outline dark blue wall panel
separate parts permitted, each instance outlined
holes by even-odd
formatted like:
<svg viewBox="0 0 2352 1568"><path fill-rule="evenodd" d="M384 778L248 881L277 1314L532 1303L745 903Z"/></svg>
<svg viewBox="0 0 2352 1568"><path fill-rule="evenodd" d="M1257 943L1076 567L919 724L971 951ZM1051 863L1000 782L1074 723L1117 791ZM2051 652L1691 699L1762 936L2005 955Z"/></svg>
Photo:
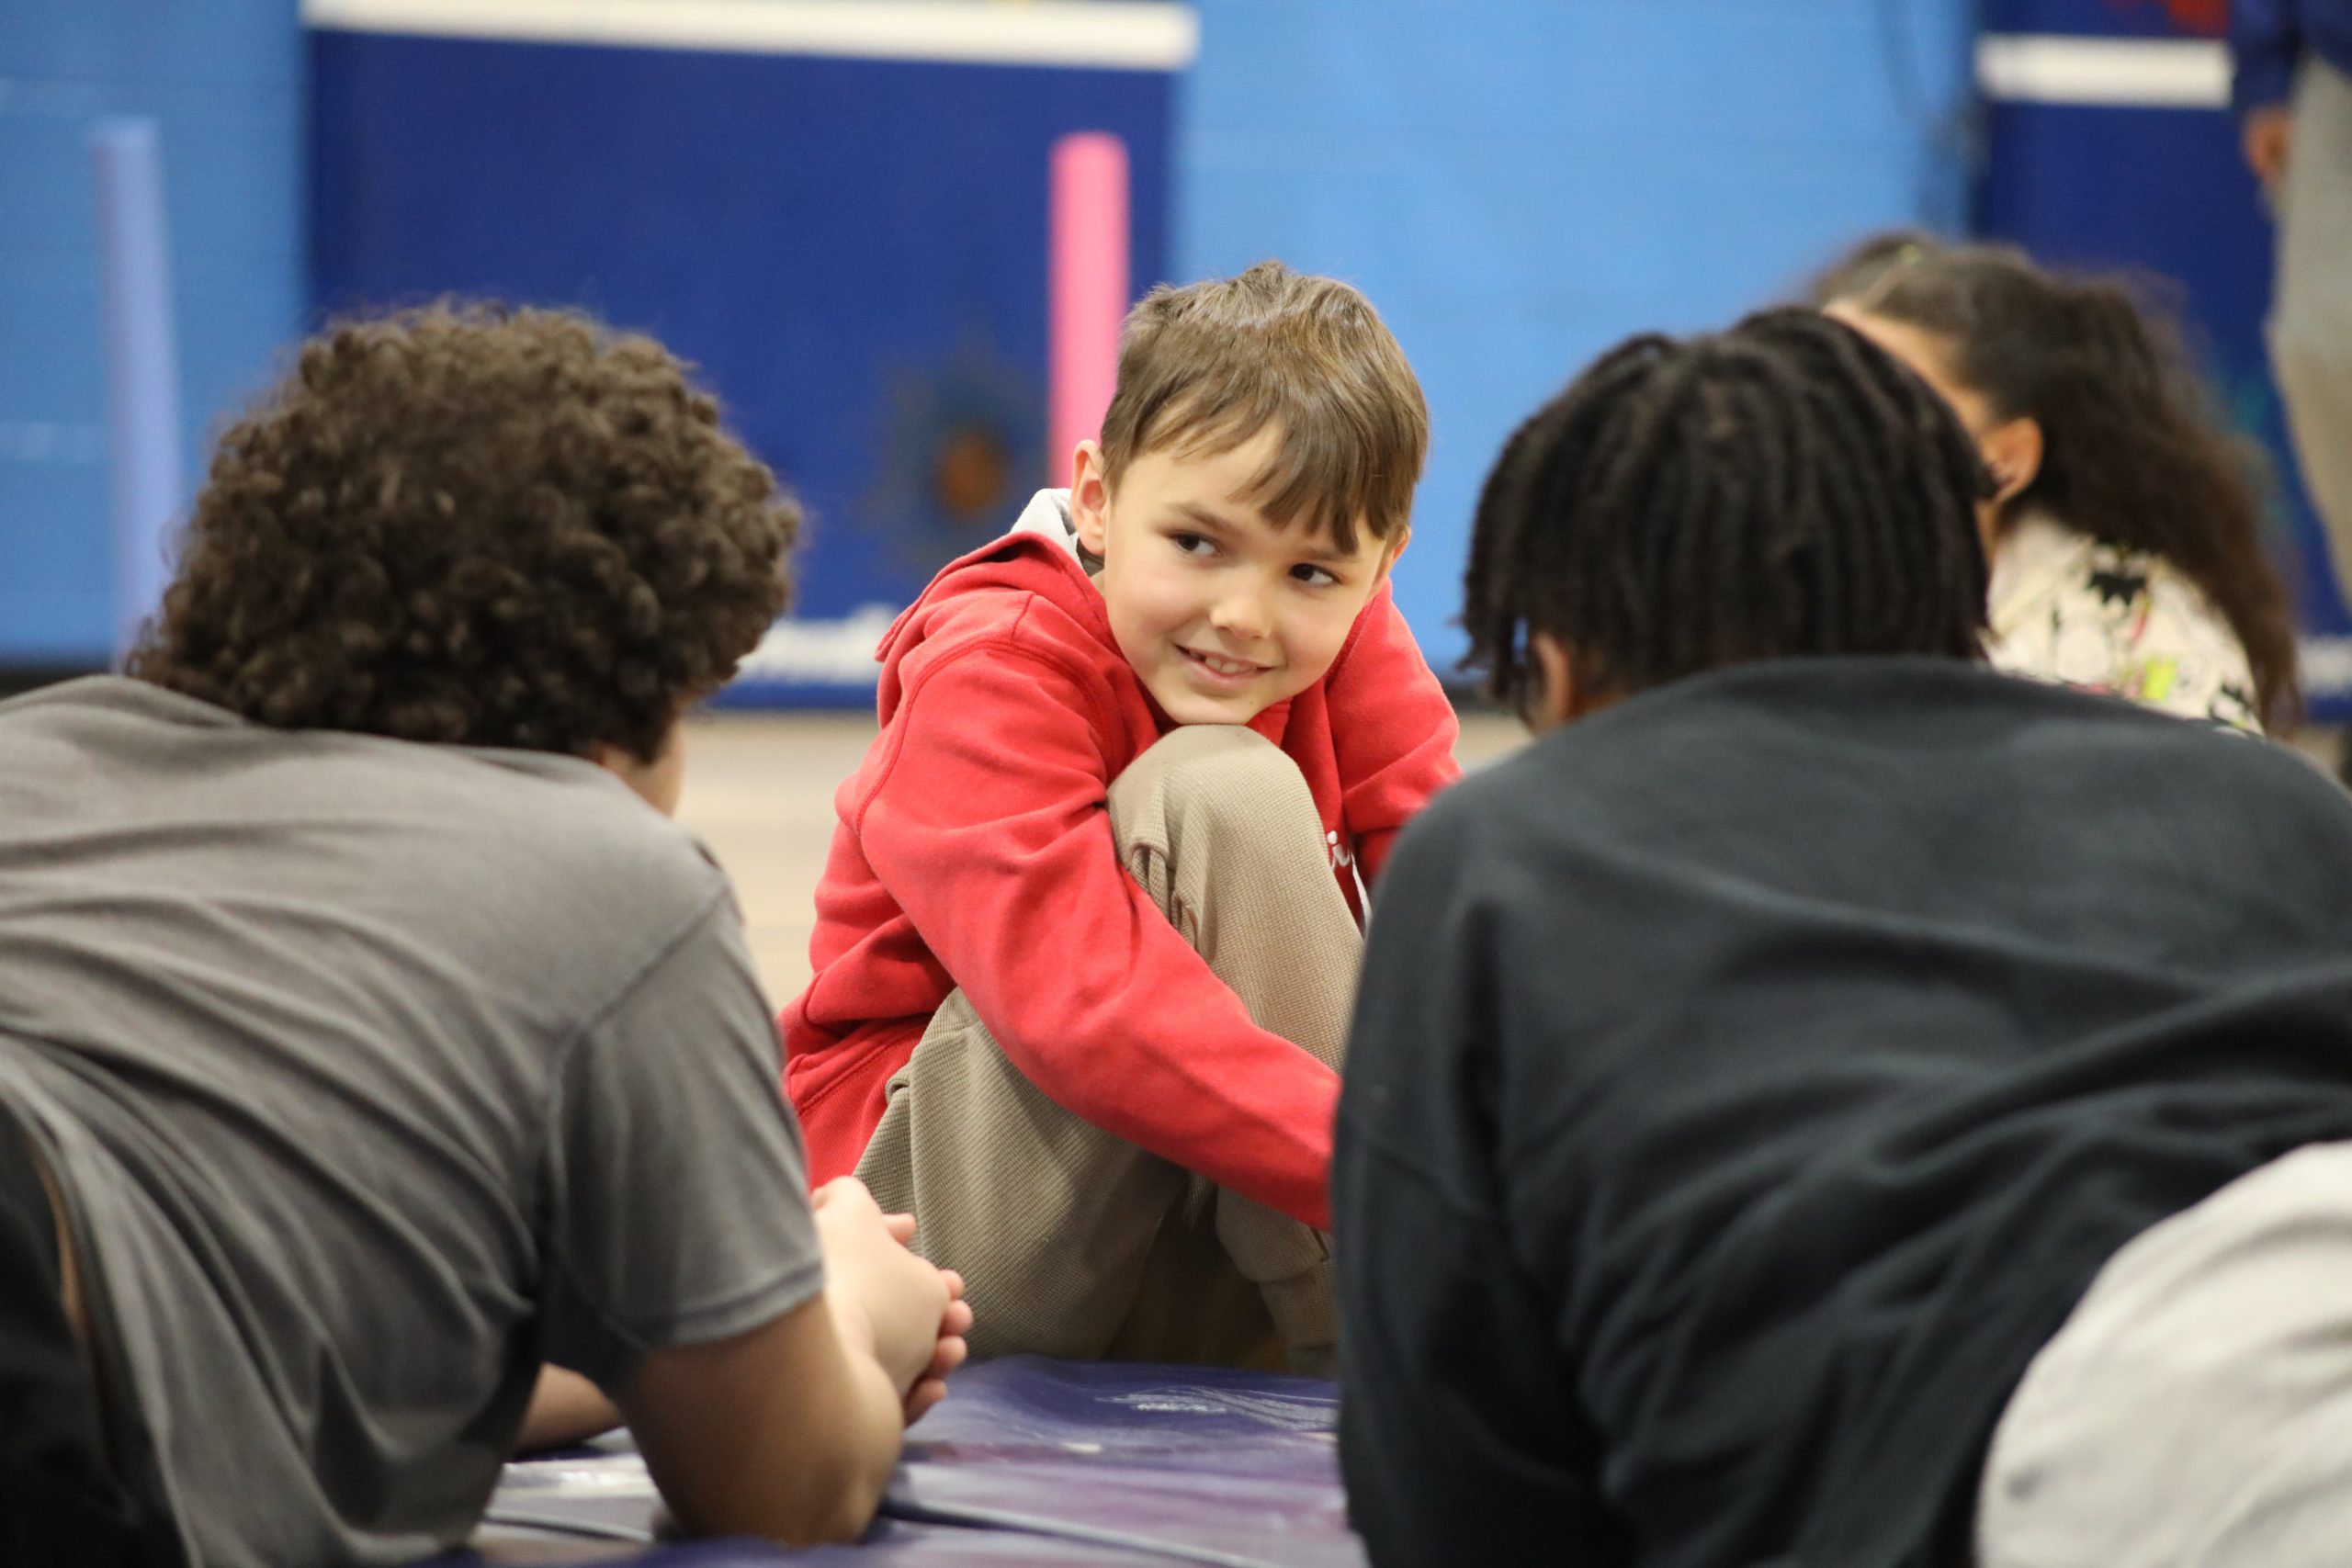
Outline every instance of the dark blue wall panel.
<svg viewBox="0 0 2352 1568"><path fill-rule="evenodd" d="M2164 38L2219 36L2226 20L2226 0L1983 0L1984 24L1987 31L1998 33L2037 33L2073 37Z"/></svg>
<svg viewBox="0 0 2352 1568"><path fill-rule="evenodd" d="M820 619L906 603L944 560L1001 529L1047 471L1045 427L1048 152L1057 137L1075 130L1109 130L1127 141L1134 175L1133 267L1138 291L1165 276L1170 80L1159 73L912 62L314 33L314 298L328 310L379 307L448 292L585 306L618 325L651 332L702 367L748 442L787 476L813 513L798 613Z"/></svg>

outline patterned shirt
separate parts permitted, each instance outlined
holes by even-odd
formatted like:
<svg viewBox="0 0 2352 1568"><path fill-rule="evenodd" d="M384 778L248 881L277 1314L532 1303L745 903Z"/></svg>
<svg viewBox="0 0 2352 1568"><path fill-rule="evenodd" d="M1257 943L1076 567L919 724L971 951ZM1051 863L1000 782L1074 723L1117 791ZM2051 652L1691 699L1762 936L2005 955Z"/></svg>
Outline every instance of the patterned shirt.
<svg viewBox="0 0 2352 1568"><path fill-rule="evenodd" d="M2027 513L2008 528L1992 562L1988 656L1994 667L2028 677L2114 694L2178 715L2262 734L2250 664L2233 629L2198 586L2162 557L2095 540L2040 513Z"/></svg>

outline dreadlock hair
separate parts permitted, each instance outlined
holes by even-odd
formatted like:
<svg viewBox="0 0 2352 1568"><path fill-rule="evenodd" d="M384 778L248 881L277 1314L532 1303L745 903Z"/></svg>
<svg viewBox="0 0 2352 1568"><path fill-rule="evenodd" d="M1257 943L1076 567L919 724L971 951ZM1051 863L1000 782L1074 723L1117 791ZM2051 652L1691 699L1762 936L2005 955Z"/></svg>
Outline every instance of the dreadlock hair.
<svg viewBox="0 0 2352 1568"><path fill-rule="evenodd" d="M2041 428L2044 451L2038 473L2002 510L2001 526L2026 510L2044 510L2064 525L2105 543L2161 557L2195 582L2227 620L2246 654L2266 728L2275 734L2290 730L2301 714L2291 612L2285 588L2265 548L2261 525L2270 476L2258 446L2231 432L2193 368L2172 313L2135 298L2134 284L2121 277L2059 275L2038 266L2023 251L2008 246L1949 246L1906 232L1865 242L1816 284L1826 302L1915 328L1939 341L1943 374L1984 399L1996 421L2030 417Z"/></svg>
<svg viewBox="0 0 2352 1568"><path fill-rule="evenodd" d="M1622 696L1717 667L1784 656L1897 653L1980 659L1987 579L1973 509L1989 486L1974 447L1949 408L1926 383L1846 325L1809 310L1780 309L1753 315L1727 333L1684 340L1642 334L1611 350L1512 434L1487 481L1477 508L1465 584L1466 668L1485 668L1493 695L1528 712L1541 674L1528 660L1528 637L1547 631L1573 649L1579 686Z"/></svg>

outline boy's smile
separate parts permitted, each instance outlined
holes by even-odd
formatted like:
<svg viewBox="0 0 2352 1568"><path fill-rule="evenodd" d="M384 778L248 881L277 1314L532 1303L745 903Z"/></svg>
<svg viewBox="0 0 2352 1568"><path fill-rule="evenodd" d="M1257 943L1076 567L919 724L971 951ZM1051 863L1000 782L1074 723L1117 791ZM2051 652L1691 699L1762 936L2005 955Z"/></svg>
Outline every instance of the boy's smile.
<svg viewBox="0 0 2352 1568"><path fill-rule="evenodd" d="M1186 658L1200 665L1213 682L1245 682L1269 672L1269 668L1249 661L1224 657L1180 645L1179 649Z"/></svg>
<svg viewBox="0 0 2352 1568"><path fill-rule="evenodd" d="M1300 519L1283 528L1268 519L1248 494L1279 451L1282 432L1271 427L1228 451L1193 457L1157 449L1138 456L1113 489L1104 480L1099 447L1082 443L1075 461L1070 511L1082 544L1105 562L1099 580L1116 644L1161 708L1178 724L1241 724L1322 679L1402 544L1375 540L1359 520L1354 550L1342 552L1326 531Z"/></svg>

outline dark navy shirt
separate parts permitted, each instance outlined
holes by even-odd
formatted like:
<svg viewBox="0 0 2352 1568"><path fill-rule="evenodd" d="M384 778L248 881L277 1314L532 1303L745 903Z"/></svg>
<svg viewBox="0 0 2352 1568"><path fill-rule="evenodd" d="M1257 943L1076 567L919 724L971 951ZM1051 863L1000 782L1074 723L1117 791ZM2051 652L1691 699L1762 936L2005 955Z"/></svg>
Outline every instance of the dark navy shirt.
<svg viewBox="0 0 2352 1568"><path fill-rule="evenodd" d="M2352 0L2230 0L2230 38L2234 58L2233 105L2240 112L2284 101L2291 90L2295 70L2306 50L2342 72L2352 74Z"/></svg>
<svg viewBox="0 0 2352 1568"><path fill-rule="evenodd" d="M1951 660L1822 660L1758 664L1673 683L1574 724L1442 795L1401 839L1374 906L1340 1117L1333 1181L1343 1321L1341 1450L1352 1515L1377 1564L1892 1568L1962 1562L1984 1447L2018 1380L2104 1262L2139 1232L2301 1144L2352 1137L2352 802L2287 750L2102 697L2013 680Z"/></svg>

